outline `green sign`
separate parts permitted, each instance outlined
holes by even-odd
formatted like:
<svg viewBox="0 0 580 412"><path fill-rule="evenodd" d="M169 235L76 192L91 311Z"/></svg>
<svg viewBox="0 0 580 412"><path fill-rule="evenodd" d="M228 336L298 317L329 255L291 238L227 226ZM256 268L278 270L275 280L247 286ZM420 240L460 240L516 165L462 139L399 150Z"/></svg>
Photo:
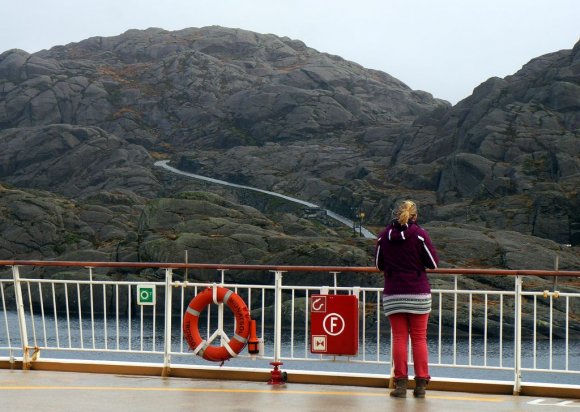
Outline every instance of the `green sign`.
<svg viewBox="0 0 580 412"><path fill-rule="evenodd" d="M155 305L156 301L155 285L137 285L137 301L138 305Z"/></svg>

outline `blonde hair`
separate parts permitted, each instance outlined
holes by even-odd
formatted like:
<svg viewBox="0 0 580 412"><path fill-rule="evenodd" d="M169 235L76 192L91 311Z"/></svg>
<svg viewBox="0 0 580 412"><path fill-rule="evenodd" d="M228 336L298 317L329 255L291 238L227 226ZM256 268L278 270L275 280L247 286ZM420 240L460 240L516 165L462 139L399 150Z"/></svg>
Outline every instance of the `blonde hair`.
<svg viewBox="0 0 580 412"><path fill-rule="evenodd" d="M402 203L401 203L396 213L396 219L401 225L405 225L411 220L416 219L417 215L417 206L412 200L406 200Z"/></svg>

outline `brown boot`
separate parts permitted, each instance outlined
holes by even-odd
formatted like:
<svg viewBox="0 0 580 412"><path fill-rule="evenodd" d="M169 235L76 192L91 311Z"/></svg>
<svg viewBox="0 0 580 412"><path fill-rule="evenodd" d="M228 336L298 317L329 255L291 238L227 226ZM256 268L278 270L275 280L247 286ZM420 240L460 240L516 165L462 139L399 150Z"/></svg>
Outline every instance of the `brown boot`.
<svg viewBox="0 0 580 412"><path fill-rule="evenodd" d="M395 382L395 389L389 393L391 397L404 398L407 396L407 386L408 380L406 379L396 379Z"/></svg>
<svg viewBox="0 0 580 412"><path fill-rule="evenodd" d="M425 379L421 378L416 378L415 381L415 389L413 390L413 394L415 398L424 398L426 393L425 389L428 383L429 382Z"/></svg>

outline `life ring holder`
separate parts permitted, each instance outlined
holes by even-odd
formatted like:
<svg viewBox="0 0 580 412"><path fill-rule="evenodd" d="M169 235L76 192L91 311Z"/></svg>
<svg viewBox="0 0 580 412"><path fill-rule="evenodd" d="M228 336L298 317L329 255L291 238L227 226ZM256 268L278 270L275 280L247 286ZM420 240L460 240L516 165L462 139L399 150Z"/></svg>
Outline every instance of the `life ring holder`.
<svg viewBox="0 0 580 412"><path fill-rule="evenodd" d="M213 362L223 362L237 356L242 350L246 346L250 332L250 316L248 308L242 298L231 290L215 284L205 289L194 297L189 304L184 316L183 327L184 335L193 354ZM219 305L227 305L234 315L236 323L234 335L230 340L227 334L223 331L221 317L216 331L206 340L202 339L199 330L199 318L204 309L212 303ZM217 337L221 338L221 346L210 345Z"/></svg>

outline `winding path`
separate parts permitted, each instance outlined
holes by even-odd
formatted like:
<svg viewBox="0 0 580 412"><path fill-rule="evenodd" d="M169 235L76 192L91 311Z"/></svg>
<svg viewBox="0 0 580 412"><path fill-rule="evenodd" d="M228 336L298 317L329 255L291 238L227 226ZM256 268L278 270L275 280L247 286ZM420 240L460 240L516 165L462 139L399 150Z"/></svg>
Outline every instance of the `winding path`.
<svg viewBox="0 0 580 412"><path fill-rule="evenodd" d="M322 208L318 205L299 199L288 196L278 193L252 187L228 182L221 180L187 172L182 171L171 166L169 166L169 160L155 161L154 166L163 168L171 172L196 179L227 186L254 191L277 197L309 207L318 208L325 210L328 216L351 228L353 227L354 222L351 220L327 209ZM362 227L361 232L364 237L370 239L376 239L376 236L364 227Z"/></svg>

